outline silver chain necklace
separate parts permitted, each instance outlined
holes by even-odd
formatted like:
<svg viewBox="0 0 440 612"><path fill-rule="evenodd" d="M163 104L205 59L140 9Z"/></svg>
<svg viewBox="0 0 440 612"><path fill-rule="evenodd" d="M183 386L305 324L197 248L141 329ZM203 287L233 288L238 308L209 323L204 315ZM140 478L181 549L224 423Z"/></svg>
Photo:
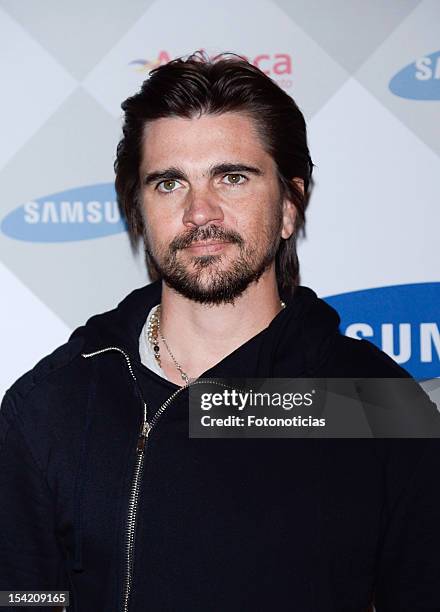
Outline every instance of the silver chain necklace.
<svg viewBox="0 0 440 612"><path fill-rule="evenodd" d="M153 348L153 354L158 365L161 369L161 363L160 350L158 338L164 343L168 353L186 385L190 382L190 378L177 361L160 329L161 304L157 305L152 313L146 330L147 340ZM286 306L286 305L281 299L280 304L283 310Z"/></svg>

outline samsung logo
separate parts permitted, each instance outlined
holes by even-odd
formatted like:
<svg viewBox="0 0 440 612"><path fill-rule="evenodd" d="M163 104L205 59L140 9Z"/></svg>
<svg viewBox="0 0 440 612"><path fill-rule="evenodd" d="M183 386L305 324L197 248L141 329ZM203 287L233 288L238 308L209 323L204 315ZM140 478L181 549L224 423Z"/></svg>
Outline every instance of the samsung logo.
<svg viewBox="0 0 440 612"><path fill-rule="evenodd" d="M126 226L120 215L113 183L104 183L76 188L42 197L25 203L9 213L2 221L1 229L4 234L15 239L33 242L59 242L85 240L102 237L126 231Z"/></svg>
<svg viewBox="0 0 440 612"><path fill-rule="evenodd" d="M390 81L389 86L392 93L400 97L417 100L440 100L440 50L429 55L421 57L398 72Z"/></svg>
<svg viewBox="0 0 440 612"><path fill-rule="evenodd" d="M440 318L439 314L440 294L440 283L420 283L376 288L358 291L328 297L324 300L335 308L341 317L341 332L348 336L359 339L366 339L374 343L414 376L418 380L440 377Z"/></svg>

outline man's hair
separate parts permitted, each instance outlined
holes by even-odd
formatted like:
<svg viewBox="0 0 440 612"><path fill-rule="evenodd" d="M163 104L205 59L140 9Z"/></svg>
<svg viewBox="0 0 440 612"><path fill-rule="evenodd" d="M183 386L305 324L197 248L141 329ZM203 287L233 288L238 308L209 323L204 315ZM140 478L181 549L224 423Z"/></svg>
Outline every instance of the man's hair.
<svg viewBox="0 0 440 612"><path fill-rule="evenodd" d="M118 145L114 167L116 175L115 184L119 205L127 223L131 242L134 246L143 235L143 218L140 200L140 183L139 174L145 125L159 118L175 117L190 118L207 114L217 115L228 112L243 112L253 120L265 150L273 159L276 165L281 194L291 199L296 209L295 231L289 239L281 239L276 256L276 275L279 289L291 293L299 281L299 264L296 249L297 236L305 221L305 211L313 167L308 148L305 120L295 101L268 76L240 56L229 53L210 58L204 52L198 51L186 59L178 58L151 71L149 78L144 81L139 92L125 100L121 106L124 112L123 136ZM291 180L296 176L304 181L304 192ZM152 264L147 253L147 263Z"/></svg>

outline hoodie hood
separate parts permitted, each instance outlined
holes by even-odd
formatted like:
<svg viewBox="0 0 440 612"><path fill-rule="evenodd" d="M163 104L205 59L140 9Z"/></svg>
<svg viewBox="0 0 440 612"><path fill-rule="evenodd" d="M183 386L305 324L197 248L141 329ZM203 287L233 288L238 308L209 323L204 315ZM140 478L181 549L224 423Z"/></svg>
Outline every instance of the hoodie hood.
<svg viewBox="0 0 440 612"><path fill-rule="evenodd" d="M340 319L336 311L317 296L312 289L299 285L291 296L281 295L287 306L281 311L267 327L204 374L216 376L236 375L237 359L240 363L240 375L259 377L311 376L329 356L334 341L339 332ZM133 291L122 300L115 309L91 317L86 324L76 329L69 339L82 337L84 341L83 352L88 353L108 347L118 347L130 356L131 362L139 364L140 360L138 347L140 334L150 309L161 301L162 281L159 280Z"/></svg>

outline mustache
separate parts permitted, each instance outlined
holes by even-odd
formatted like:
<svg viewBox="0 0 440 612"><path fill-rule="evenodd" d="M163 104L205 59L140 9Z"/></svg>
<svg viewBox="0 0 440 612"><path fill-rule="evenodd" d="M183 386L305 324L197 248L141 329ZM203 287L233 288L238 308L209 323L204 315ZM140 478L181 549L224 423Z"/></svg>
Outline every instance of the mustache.
<svg viewBox="0 0 440 612"><path fill-rule="evenodd" d="M215 225L213 225L206 228L194 228L182 235L178 236L172 240L169 246L170 251L174 253L178 250L186 248L190 246L195 242L200 242L214 240L219 240L234 243L239 245L243 245L244 241L238 232L231 230L227 230Z"/></svg>

